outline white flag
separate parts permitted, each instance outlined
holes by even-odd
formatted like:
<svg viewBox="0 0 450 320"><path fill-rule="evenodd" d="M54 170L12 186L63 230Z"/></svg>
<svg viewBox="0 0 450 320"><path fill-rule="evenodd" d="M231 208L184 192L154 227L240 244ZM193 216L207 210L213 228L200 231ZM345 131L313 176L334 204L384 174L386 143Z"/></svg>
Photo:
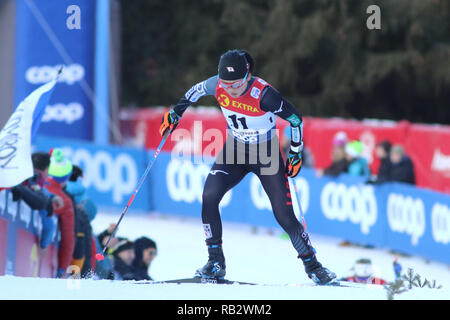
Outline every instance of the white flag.
<svg viewBox="0 0 450 320"><path fill-rule="evenodd" d="M32 127L34 132L36 132L42 116L55 86L56 79L43 85L35 90L21 102L9 119L5 126L0 132L0 187L7 188L12 187L21 183L25 180L33 176L33 167L31 157L31 149Z"/></svg>

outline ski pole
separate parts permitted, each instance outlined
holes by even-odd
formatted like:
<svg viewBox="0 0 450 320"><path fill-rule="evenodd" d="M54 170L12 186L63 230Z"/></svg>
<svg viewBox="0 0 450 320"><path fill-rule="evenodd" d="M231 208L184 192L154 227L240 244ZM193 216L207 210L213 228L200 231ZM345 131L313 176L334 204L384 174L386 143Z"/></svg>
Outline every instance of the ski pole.
<svg viewBox="0 0 450 320"><path fill-rule="evenodd" d="M294 212L299 218L305 230L307 229L306 224L306 220L305 222L303 211L297 197L297 192L295 184L293 182L292 178L287 177L289 178L288 179L290 190L292 201Z"/></svg>
<svg viewBox="0 0 450 320"><path fill-rule="evenodd" d="M104 255L108 249L109 244L111 240L114 236L120 223L124 216L134 199L150 170L150 169L155 161L170 133L170 130L167 130L162 139L152 158L151 158L143 175L139 181L136 187L127 204L122 212L120 217L104 248L101 253L96 253L96 258L99 262L104 259Z"/></svg>

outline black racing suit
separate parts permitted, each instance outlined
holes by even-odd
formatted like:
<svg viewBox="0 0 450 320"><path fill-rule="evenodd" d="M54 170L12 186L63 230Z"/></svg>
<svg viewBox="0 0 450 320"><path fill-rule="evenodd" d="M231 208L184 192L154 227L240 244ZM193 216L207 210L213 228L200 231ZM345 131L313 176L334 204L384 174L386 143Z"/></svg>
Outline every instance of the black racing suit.
<svg viewBox="0 0 450 320"><path fill-rule="evenodd" d="M219 204L225 193L239 183L245 175L251 172L257 175L270 200L274 215L277 221L290 237L293 245L301 258L306 258L312 256L314 250L311 245L308 234L295 216L293 209L288 180L285 170L285 165L280 149L278 136L274 134L264 142L253 144L245 143L238 140L229 131L223 150L218 154L204 185L202 200L202 219L207 237L206 242L208 246L222 244L222 225L219 210ZM291 123L292 136L291 148L301 151L302 145L302 119L301 115L290 102L283 98L279 92L272 87L268 86L261 92L260 107L264 112L271 112ZM202 96L214 94L218 76L209 79L192 87L173 109L180 117L188 106L197 101ZM246 90L250 89L255 78L253 76Z"/></svg>

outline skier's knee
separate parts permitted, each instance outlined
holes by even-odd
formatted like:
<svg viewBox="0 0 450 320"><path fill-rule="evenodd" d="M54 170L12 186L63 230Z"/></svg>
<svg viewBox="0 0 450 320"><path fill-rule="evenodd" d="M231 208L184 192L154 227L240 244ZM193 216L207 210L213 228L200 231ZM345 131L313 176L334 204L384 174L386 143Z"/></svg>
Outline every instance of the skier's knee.
<svg viewBox="0 0 450 320"><path fill-rule="evenodd" d="M217 191L215 190L205 188L203 191L202 196L202 201L203 205L205 205L218 206L222 197L223 196L219 195Z"/></svg>

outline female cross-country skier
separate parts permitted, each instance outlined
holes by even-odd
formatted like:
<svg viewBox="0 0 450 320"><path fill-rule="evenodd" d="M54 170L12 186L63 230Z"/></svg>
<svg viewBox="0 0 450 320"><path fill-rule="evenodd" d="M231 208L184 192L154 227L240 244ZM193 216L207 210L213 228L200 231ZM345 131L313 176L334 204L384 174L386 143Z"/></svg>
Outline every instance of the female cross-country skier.
<svg viewBox="0 0 450 320"><path fill-rule="evenodd" d="M276 220L289 236L294 247L303 263L308 277L318 284L328 284L336 278L335 274L322 266L317 259L308 234L294 214L288 181L288 177L296 177L302 166L303 132L302 116L291 103L269 84L261 78L254 76L255 64L251 55L246 50L229 50L220 57L218 68L218 74L193 86L177 104L174 108L164 114L159 132L162 136L168 131L173 132L185 110L203 96L214 95L220 106L228 125L227 136L224 146L218 155L205 182L202 198L202 221L205 232L209 258L205 266L196 271L195 277L224 279L226 267L222 246L222 225L219 210L219 203L226 192L239 183L247 173L252 172L257 175L270 201ZM275 130L275 115L289 122L291 127L291 145L285 167L279 146L279 140Z"/></svg>

